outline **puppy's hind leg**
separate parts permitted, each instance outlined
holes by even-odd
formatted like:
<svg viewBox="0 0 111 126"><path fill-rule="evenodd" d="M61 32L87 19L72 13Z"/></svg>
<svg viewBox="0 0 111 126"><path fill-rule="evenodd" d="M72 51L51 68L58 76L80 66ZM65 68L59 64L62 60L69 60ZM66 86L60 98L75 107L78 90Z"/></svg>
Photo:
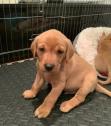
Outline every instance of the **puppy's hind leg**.
<svg viewBox="0 0 111 126"><path fill-rule="evenodd" d="M86 82L88 81L84 81L83 85L77 92L74 97L69 100L62 103L60 107L60 110L63 112L68 112L72 109L76 107L85 101L86 96L91 92L93 91L95 86L94 86L92 82L90 81Z"/></svg>
<svg viewBox="0 0 111 126"><path fill-rule="evenodd" d="M60 106L60 110L63 112L69 112L69 111L83 102L84 102L85 98L86 97L81 94L81 89L79 89L75 96L71 99L62 103Z"/></svg>

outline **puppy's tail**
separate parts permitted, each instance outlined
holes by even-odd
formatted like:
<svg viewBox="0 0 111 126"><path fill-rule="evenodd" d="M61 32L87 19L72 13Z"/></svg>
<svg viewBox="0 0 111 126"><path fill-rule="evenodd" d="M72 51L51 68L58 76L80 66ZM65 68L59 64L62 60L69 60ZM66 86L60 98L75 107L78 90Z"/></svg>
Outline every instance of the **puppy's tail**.
<svg viewBox="0 0 111 126"><path fill-rule="evenodd" d="M103 81L99 79L98 82L103 85L111 83L111 73L109 73L107 78L104 77L106 76L102 76L102 75L98 73L98 76L101 78L105 78L107 80Z"/></svg>
<svg viewBox="0 0 111 126"><path fill-rule="evenodd" d="M99 84L98 83L96 87L96 91L97 91L104 94L109 95L107 96L111 97L111 91L108 90Z"/></svg>
<svg viewBox="0 0 111 126"><path fill-rule="evenodd" d="M103 81L102 80L98 80L99 83L105 85L111 83L111 78L108 77L107 80Z"/></svg>
<svg viewBox="0 0 111 126"><path fill-rule="evenodd" d="M97 76L103 79L107 79L107 76L105 76L101 74L98 72L97 71Z"/></svg>

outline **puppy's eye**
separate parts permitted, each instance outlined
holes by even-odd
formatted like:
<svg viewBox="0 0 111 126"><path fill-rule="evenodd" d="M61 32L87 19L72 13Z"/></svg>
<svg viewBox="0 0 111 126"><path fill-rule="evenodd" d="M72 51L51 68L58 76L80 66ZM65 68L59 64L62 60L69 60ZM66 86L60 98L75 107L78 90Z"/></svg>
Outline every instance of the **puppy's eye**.
<svg viewBox="0 0 111 126"><path fill-rule="evenodd" d="M41 47L39 49L40 52L44 52L45 50L45 48Z"/></svg>
<svg viewBox="0 0 111 126"><path fill-rule="evenodd" d="M61 55L62 54L65 52L62 50L58 50L57 53Z"/></svg>

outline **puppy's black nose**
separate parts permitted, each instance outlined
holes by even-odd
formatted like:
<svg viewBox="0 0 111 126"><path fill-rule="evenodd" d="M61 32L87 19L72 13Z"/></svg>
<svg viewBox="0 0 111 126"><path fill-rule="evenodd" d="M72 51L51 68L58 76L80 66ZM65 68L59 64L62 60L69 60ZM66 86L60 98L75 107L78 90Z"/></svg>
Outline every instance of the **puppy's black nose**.
<svg viewBox="0 0 111 126"><path fill-rule="evenodd" d="M54 67L54 64L45 64L45 68L47 71L51 71Z"/></svg>

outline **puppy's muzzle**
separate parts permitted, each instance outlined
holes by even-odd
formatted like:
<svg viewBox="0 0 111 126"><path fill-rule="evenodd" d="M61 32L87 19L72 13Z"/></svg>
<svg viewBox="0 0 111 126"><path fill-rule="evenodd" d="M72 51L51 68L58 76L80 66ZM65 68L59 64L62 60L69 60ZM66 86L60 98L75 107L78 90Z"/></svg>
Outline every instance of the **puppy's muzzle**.
<svg viewBox="0 0 111 126"><path fill-rule="evenodd" d="M47 71L52 71L55 65L53 64L46 64L44 65L46 70Z"/></svg>

